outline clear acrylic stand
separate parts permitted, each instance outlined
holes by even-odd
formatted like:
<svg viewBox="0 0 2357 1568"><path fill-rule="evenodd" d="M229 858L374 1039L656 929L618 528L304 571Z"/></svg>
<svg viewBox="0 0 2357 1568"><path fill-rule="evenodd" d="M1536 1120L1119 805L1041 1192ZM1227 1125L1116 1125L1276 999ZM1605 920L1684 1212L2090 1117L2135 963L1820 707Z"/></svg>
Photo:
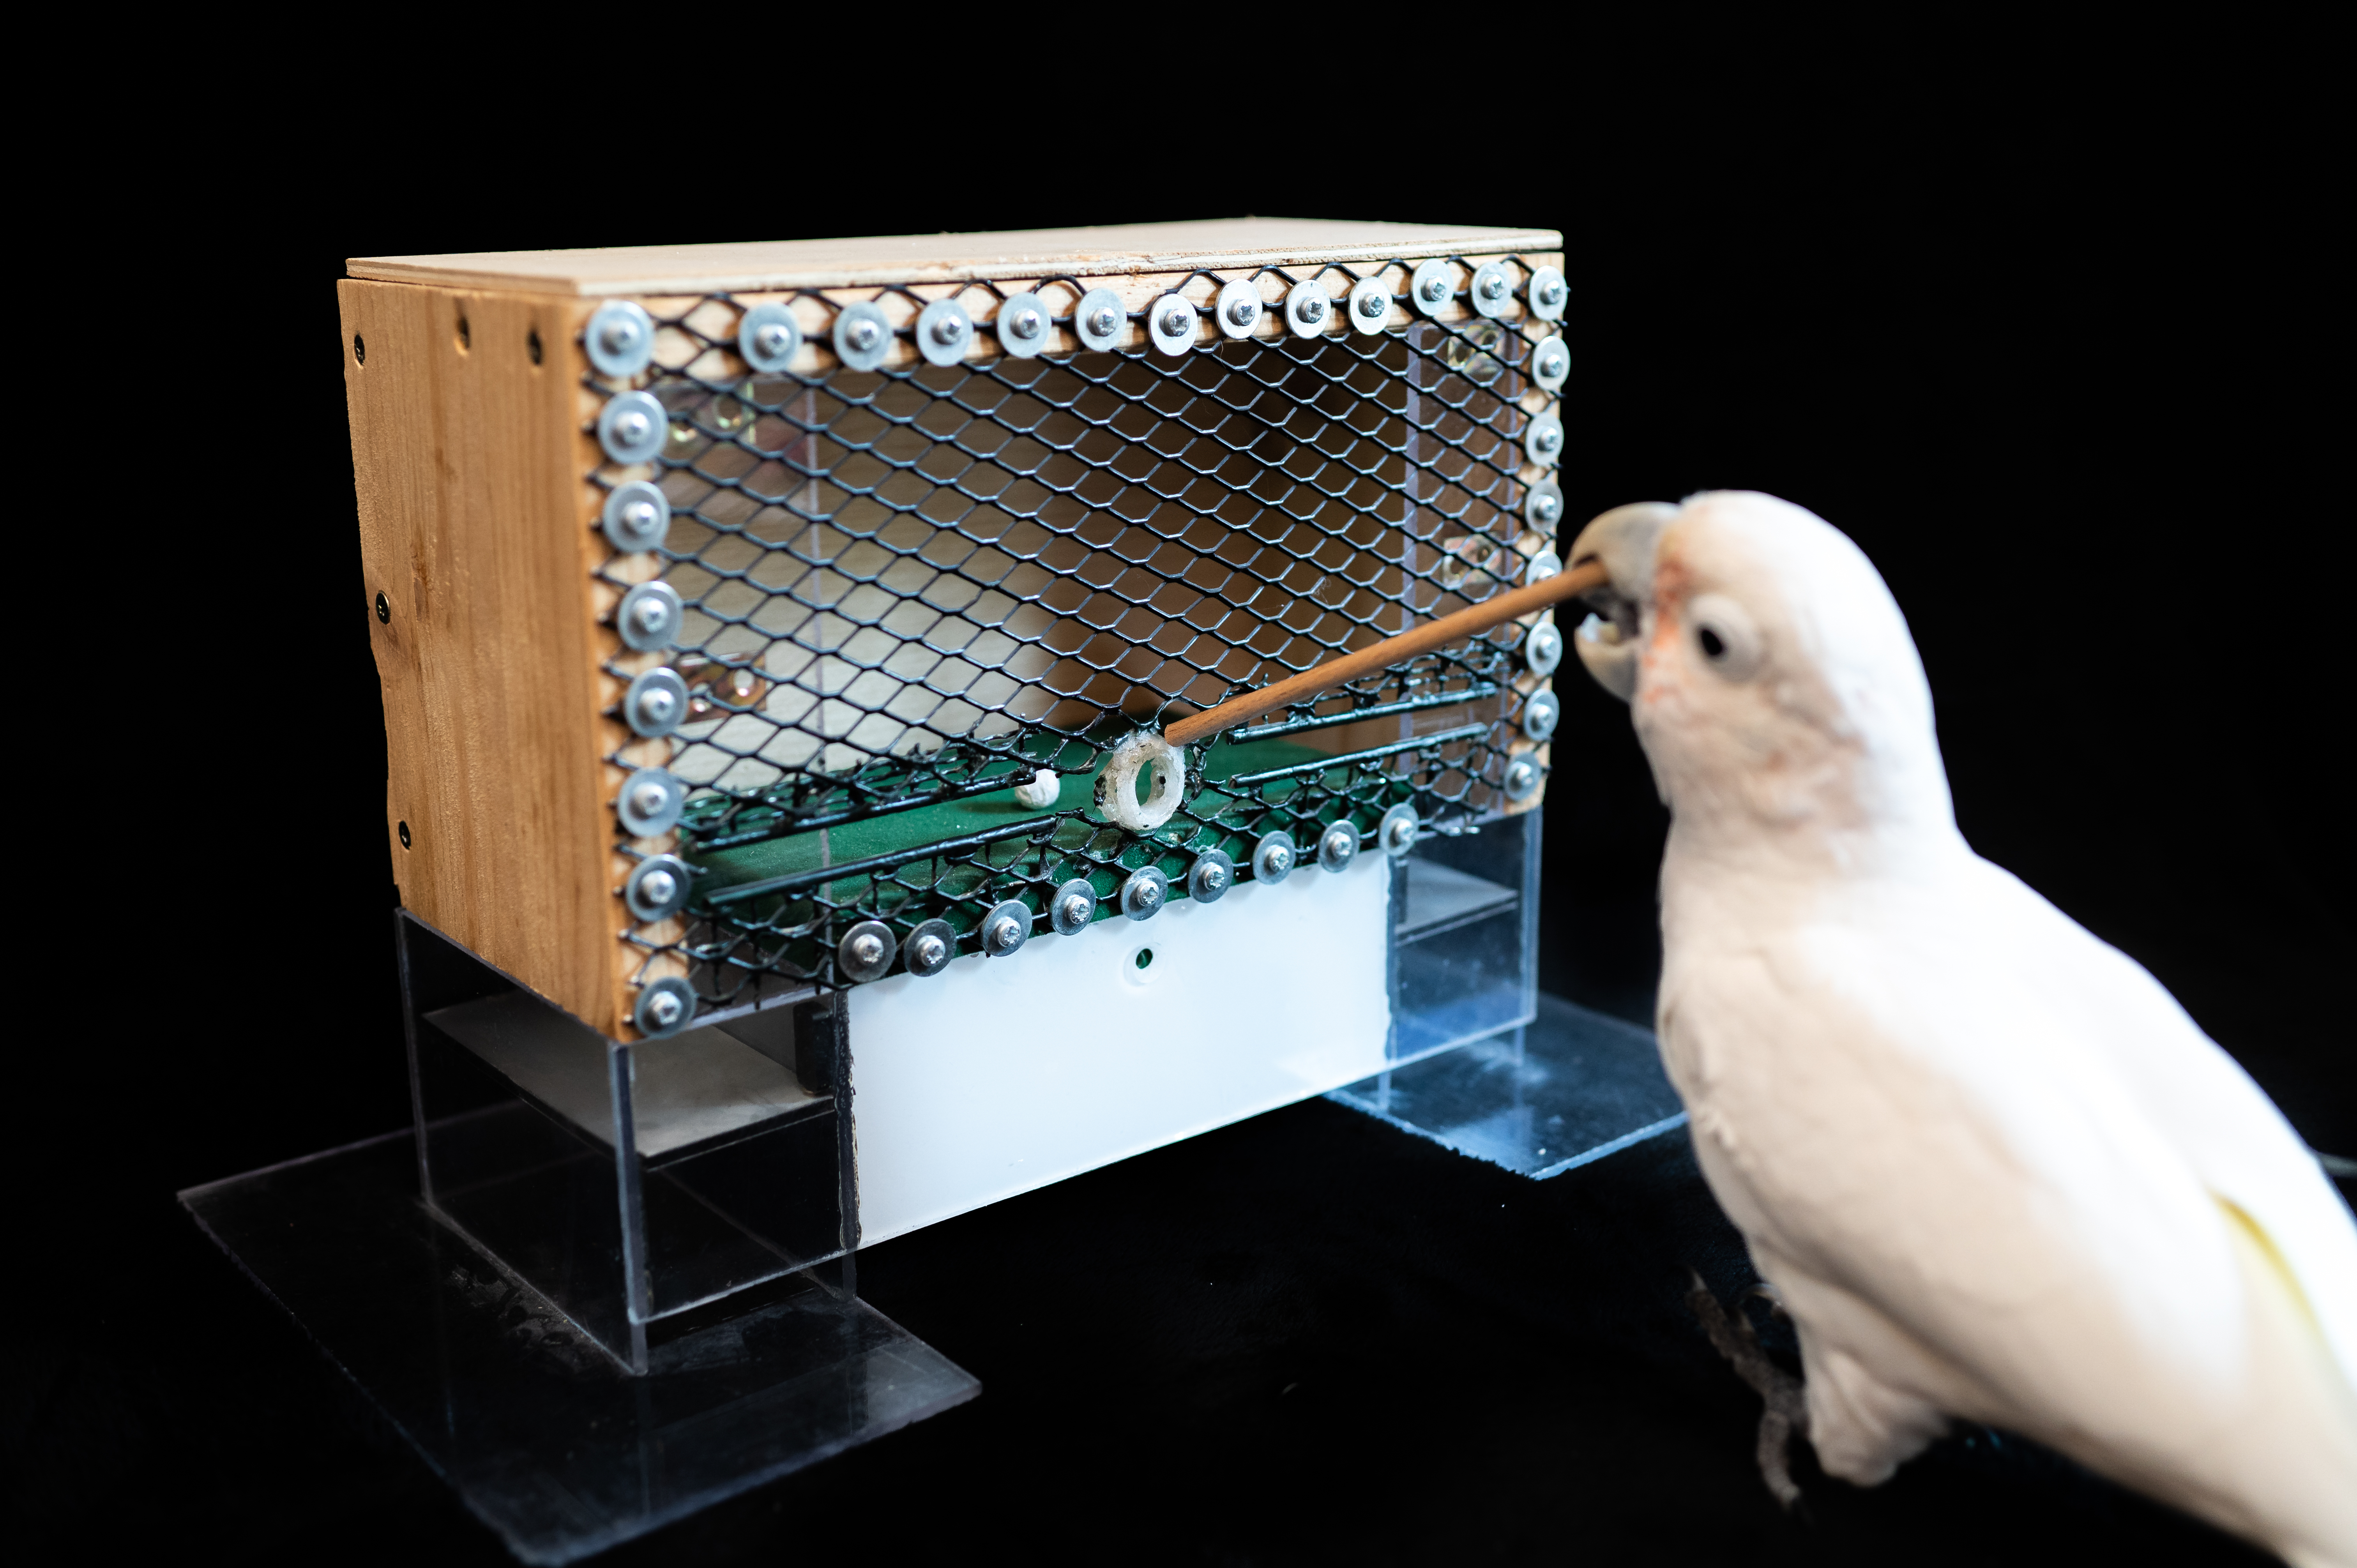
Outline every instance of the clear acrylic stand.
<svg viewBox="0 0 2357 1568"><path fill-rule="evenodd" d="M404 914L399 920L415 1129L181 1193L197 1222L296 1321L480 1519L525 1563L562 1564L974 1397L979 1381L856 1299L841 1116L833 1077L841 1028L832 1006L808 1007L791 1031L748 1025L630 1044L607 1040Z"/></svg>
<svg viewBox="0 0 2357 1568"><path fill-rule="evenodd" d="M1467 1155L1544 1180L1685 1124L1686 1115L1661 1065L1652 1033L1544 993L1537 998L1534 1021L1452 1050L1432 1053L1336 1091L1327 1098Z"/></svg>

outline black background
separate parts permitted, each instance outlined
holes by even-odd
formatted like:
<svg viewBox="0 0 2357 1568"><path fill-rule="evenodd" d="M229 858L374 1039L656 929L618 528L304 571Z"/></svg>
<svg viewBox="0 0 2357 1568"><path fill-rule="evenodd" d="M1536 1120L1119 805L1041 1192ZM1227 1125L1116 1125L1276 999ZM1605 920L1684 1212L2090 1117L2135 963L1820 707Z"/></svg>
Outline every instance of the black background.
<svg viewBox="0 0 2357 1568"><path fill-rule="evenodd" d="M364 621L332 285L347 255L1114 222L1256 212L1559 227L1574 287L1565 482L1574 522L1618 502L1740 486L1805 504L1856 537L1890 582L1924 652L1962 826L1975 846L2151 967L2321 1149L2357 1155L2344 987L2351 972L2346 255L2316 37L2241 30L2061 38L1953 20L1904 33L1715 23L1635 33L1466 12L1445 39L1404 21L1382 66L1320 65L1270 30L1230 87L1208 42L1144 74L1024 95L984 48L966 81L878 20L852 27L884 74L870 95L805 91L852 56L791 51L792 114L738 115L740 62L569 38L563 48L420 38L392 53L346 47L222 87L157 65L124 147L38 187L47 230L118 258L102 288L22 301L48 344L50 436L109 407L146 411L137 441L85 446L61 483L63 583L121 623L70 630L83 685L64 788L102 809L34 847L83 891L70 920L19 925L17 995L71 1000L70 1019L15 1034L34 1071L16 1121L23 1246L5 1419L13 1525L58 1552L499 1560L499 1551L178 1211L175 1189L400 1126L407 1114L390 955L382 723ZM1536 1187L1313 1102L885 1245L862 1258L864 1294L985 1380L981 1402L675 1528L627 1554L765 1561L826 1543L890 1559L1020 1549L1058 1560L1317 1561L2233 1559L2239 1549L2022 1447L1953 1439L1874 1494L1804 1473L1811 1519L1782 1519L1749 1469L1752 1402L1703 1344L1677 1296L1690 1262L1730 1292L1749 1275L1677 1137ZM1663 814L1620 707L1569 671L1548 804L1544 984L1645 1019ZM139 693L135 727L93 723L122 690Z"/></svg>

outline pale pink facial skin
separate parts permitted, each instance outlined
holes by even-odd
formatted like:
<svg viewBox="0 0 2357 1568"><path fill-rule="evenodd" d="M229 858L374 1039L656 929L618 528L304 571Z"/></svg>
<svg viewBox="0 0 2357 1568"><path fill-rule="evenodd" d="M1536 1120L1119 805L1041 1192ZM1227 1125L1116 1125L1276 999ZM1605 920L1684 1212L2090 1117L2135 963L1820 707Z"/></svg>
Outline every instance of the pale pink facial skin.
<svg viewBox="0 0 2357 1568"><path fill-rule="evenodd" d="M1693 848L1750 852L1766 843L1804 857L1851 861L1867 851L1861 838L1954 833L1953 812L1932 725L1930 693L1903 618L1878 574L1852 542L1810 513L1768 496L1719 491L1694 499L1663 532L1655 553L1650 621L1632 701L1634 723L1681 834ZM1755 650L1748 668L1730 675L1727 662L1706 657L1692 609L1699 602L1712 607L1729 639Z"/></svg>

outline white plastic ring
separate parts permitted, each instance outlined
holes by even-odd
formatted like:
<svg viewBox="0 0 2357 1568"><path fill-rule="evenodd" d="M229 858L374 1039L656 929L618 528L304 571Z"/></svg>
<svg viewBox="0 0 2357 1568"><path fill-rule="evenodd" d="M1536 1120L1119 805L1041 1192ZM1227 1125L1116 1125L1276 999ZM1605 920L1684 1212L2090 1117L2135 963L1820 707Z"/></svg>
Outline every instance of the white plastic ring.
<svg viewBox="0 0 2357 1568"><path fill-rule="evenodd" d="M1144 833L1158 828L1175 813L1182 799L1186 761L1180 749L1155 733L1142 732L1123 742L1109 757L1096 782L1095 800L1098 811L1106 819L1132 832ZM1136 791L1142 770L1151 775L1146 799L1141 803Z"/></svg>

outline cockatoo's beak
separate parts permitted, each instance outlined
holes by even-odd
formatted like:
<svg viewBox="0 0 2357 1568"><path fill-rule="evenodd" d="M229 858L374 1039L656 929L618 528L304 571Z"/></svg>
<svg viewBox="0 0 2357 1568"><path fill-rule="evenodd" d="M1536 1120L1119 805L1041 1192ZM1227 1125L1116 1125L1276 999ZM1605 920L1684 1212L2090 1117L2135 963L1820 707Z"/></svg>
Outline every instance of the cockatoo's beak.
<svg viewBox="0 0 2357 1568"><path fill-rule="evenodd" d="M1574 567L1589 561L1598 562L1609 575L1609 584L1584 596L1594 610L1577 629L1571 640L1584 666L1598 683L1626 702L1633 698L1638 674L1638 660L1651 610L1656 546L1663 532L1680 509L1668 503L1646 502L1621 506L1598 516L1581 531L1569 550L1566 564Z"/></svg>

